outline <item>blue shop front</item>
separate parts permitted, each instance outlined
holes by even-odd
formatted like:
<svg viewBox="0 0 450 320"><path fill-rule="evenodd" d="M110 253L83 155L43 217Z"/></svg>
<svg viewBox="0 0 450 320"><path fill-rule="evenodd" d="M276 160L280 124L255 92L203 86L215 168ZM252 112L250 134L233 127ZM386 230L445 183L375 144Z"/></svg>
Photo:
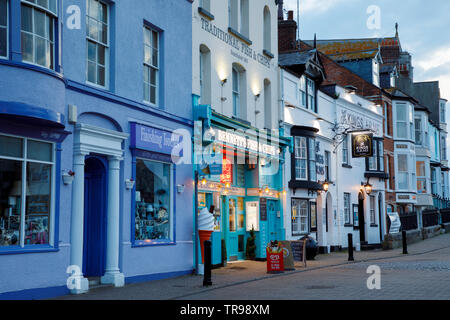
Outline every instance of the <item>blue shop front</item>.
<svg viewBox="0 0 450 320"><path fill-rule="evenodd" d="M213 209L214 221L214 229L211 236L212 246L212 264L216 267L223 265L225 261L235 261L248 259L247 241L254 229L256 249L254 253L257 260L266 260L266 245L273 240L285 240L285 231L283 223L283 200L286 193L283 189L282 172L284 160L284 151L291 141L287 138L271 135L252 127L248 124L238 120L229 118L212 111L209 106L197 106L195 112L195 120L194 157L198 174L198 203L197 214L204 208ZM201 261L200 253L197 261Z"/></svg>

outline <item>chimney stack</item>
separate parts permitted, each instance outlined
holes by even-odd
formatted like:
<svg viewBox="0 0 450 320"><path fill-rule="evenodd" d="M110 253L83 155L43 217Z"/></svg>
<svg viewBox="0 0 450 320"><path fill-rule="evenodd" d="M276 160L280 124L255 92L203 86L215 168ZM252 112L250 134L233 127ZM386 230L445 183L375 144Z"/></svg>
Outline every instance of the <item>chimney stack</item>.
<svg viewBox="0 0 450 320"><path fill-rule="evenodd" d="M279 53L287 52L297 50L297 24L294 18L294 11L288 11L288 20L279 19L278 24L278 47Z"/></svg>

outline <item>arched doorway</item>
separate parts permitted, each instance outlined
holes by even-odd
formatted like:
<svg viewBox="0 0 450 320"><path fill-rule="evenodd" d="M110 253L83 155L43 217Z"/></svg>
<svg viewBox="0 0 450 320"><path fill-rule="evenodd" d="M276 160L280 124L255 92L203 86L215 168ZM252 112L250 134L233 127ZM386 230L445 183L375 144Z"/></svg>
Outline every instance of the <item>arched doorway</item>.
<svg viewBox="0 0 450 320"><path fill-rule="evenodd" d="M364 195L361 191L358 196L358 216L359 224L360 240L361 244L366 242L365 225L365 216L364 203L365 197Z"/></svg>
<svg viewBox="0 0 450 320"><path fill-rule="evenodd" d="M83 274L87 277L100 277L104 275L106 260L106 211L107 201L106 160L95 156L88 156L85 161L84 206L84 223L83 256Z"/></svg>

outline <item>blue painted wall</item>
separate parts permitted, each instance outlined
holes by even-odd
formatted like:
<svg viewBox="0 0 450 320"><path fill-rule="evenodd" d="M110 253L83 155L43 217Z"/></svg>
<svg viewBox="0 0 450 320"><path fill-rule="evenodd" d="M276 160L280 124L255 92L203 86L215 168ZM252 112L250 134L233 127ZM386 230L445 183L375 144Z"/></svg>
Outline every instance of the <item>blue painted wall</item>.
<svg viewBox="0 0 450 320"><path fill-rule="evenodd" d="M167 0L137 1L108 1L111 5L111 85L108 91L86 85L86 44L85 1L66 0L59 12L60 21L67 19L66 8L73 4L81 7L81 30L61 29L61 74L22 63L20 57L20 28L10 28L11 48L17 48L8 61L0 58L0 101L12 101L26 103L60 112L67 116L68 104L78 106L79 121L109 129L129 132L131 120L145 121L148 125L173 130L183 128L192 132L192 103L191 99L192 83L192 55L191 42L192 36L191 1ZM121 223L120 228L120 267L126 278L132 281L157 278L189 272L193 268L192 217L193 198L192 168L189 164L176 167L176 184L185 184L185 193L174 195L176 210L176 245L132 248L131 239L131 201L132 193L122 185L120 204ZM0 299L4 293L22 290L45 288L42 293L48 296L49 288L59 288L53 292L59 295L67 279L66 269L70 263L70 224L72 187L61 183L59 203L55 213L60 216L56 231L59 238L59 249L55 252L0 255L0 272L1 276ZM161 30L161 103L155 108L143 103L143 62L144 58L143 39L144 22ZM72 170L73 154L73 133L62 142L60 170ZM121 181L132 177L132 157L128 139L123 146L125 153L121 168ZM33 290L28 297L25 291L20 294L22 298L39 296L39 291ZM74 126L66 122L66 130L73 132ZM21 26L16 20L15 26Z"/></svg>

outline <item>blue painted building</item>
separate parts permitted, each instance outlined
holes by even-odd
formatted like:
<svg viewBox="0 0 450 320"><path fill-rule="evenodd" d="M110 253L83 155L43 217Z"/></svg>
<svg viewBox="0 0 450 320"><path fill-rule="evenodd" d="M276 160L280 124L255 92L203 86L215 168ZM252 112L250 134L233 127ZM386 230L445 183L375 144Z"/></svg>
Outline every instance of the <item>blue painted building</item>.
<svg viewBox="0 0 450 320"><path fill-rule="evenodd" d="M83 1L39 0L0 0L0 299L17 298L42 298L70 293L84 293L96 282L121 286L127 283L168 277L192 272L193 264L192 224L193 190L191 164L178 164L181 156L180 145L192 131L192 38L191 1L171 0L141 1L138 6L132 1L94 0Z"/></svg>

